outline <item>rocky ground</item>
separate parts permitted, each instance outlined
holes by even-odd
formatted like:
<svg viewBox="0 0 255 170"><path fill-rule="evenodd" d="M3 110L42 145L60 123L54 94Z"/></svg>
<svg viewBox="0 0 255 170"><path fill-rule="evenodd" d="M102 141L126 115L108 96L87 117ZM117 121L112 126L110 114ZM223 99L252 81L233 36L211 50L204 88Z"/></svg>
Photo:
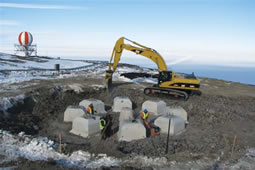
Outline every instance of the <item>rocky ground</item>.
<svg viewBox="0 0 255 170"><path fill-rule="evenodd" d="M131 168L136 168L147 167L138 162L126 163L124 160L141 156L151 157L153 159L162 158L166 159L164 164L160 167L166 167L174 169L188 169L192 167L199 169L213 169L222 168L230 169L242 159L249 149L255 148L255 86L204 78L201 81L201 90L203 94L200 96L191 96L188 101L182 101L170 99L166 96L145 96L143 93L143 88L152 84L146 83L138 83L114 82L114 89L110 92L103 88L103 78L77 76L65 79L45 80L34 80L17 84L10 85L7 90L1 92L1 96L14 96L25 93L26 98L9 109L7 116L2 112L0 119L0 129L9 131L13 134L17 134L22 131L30 135L47 137L52 140L58 142L58 134L62 132L63 152L69 154L77 150L82 150L97 154L103 153L123 160L122 167ZM168 105L175 106L181 106L187 111L189 118L189 123L185 132L179 135L170 138L168 154L165 154L166 139L165 135L156 136L140 140L129 142L118 142L116 133L105 141L101 141L99 134L86 139L70 134L71 124L67 123L63 123L63 113L68 105L78 105L81 100L91 98L101 99L106 104L106 110L113 115L115 131L118 127L118 114L112 112L111 107L115 96L127 96L133 101L136 117L140 111L142 103L146 100L158 98L164 100ZM59 169L67 168L58 164L54 160L46 161L33 161L22 158L18 160L0 164L1 167L15 167L19 169L27 169L31 168L38 169L42 168ZM237 136L236 144L233 152L231 155L234 136ZM19 86L18 90L9 90L15 86ZM247 168L254 167L254 163L243 168ZM174 162L171 166L165 163L169 161ZM31 84L31 86L23 86L27 84ZM242 169L242 165L236 168Z"/></svg>

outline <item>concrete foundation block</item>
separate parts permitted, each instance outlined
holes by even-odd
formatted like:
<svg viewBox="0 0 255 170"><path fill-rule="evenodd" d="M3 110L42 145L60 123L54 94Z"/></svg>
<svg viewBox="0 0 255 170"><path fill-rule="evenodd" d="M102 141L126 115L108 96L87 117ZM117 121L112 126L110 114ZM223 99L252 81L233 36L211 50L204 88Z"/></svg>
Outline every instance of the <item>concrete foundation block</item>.
<svg viewBox="0 0 255 170"><path fill-rule="evenodd" d="M166 103L164 101L158 100L152 101L154 100L149 100L145 101L142 105L142 110L147 109L148 111L149 112L156 115L164 114L166 110Z"/></svg>
<svg viewBox="0 0 255 170"><path fill-rule="evenodd" d="M78 117L73 120L72 127L72 131L71 129L70 133L80 136L85 137L85 138L96 133L100 132L99 124L100 118L99 116L96 116L95 119L91 118Z"/></svg>
<svg viewBox="0 0 255 170"><path fill-rule="evenodd" d="M161 131L159 132L167 134L168 132L169 118L171 119L170 122L170 135L175 135L181 133L185 128L185 122L181 117L173 116L161 116L157 118L154 122L155 125L159 127L160 127Z"/></svg>
<svg viewBox="0 0 255 170"><path fill-rule="evenodd" d="M121 141L129 141L141 139L146 138L146 130L143 124L138 120L135 122L134 122L127 120L123 120L125 121L121 121L119 126L119 130L117 136L118 134L118 140Z"/></svg>
<svg viewBox="0 0 255 170"><path fill-rule="evenodd" d="M92 103L94 107L95 113L96 114L104 114L106 113L105 109L105 105L104 104L101 100L93 99L84 99L86 100L82 100L79 104L80 106L84 106L86 108Z"/></svg>
<svg viewBox="0 0 255 170"><path fill-rule="evenodd" d="M127 97L123 96L121 97L115 97L113 103L113 112L120 112L122 108L128 108L132 109L132 103L130 99Z"/></svg>
<svg viewBox="0 0 255 170"><path fill-rule="evenodd" d="M167 107L166 108L166 115L173 115L183 118L185 121L186 123L188 120L188 116L187 112L181 107L179 106L175 107L169 106Z"/></svg>
<svg viewBox="0 0 255 170"><path fill-rule="evenodd" d="M68 106L65 111L64 114L64 122L72 122L74 118L75 119L77 117L79 117L85 114L82 108L78 106Z"/></svg>
<svg viewBox="0 0 255 170"><path fill-rule="evenodd" d="M122 120L127 120L132 121L134 118L133 114L133 110L130 108L125 107L121 109L119 118L119 122L124 121Z"/></svg>

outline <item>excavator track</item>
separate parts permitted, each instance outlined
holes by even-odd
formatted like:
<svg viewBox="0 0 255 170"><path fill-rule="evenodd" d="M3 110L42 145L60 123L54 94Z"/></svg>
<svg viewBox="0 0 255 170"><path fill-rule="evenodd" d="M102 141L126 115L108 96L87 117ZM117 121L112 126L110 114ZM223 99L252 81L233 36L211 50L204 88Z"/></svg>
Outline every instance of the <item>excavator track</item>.
<svg viewBox="0 0 255 170"><path fill-rule="evenodd" d="M149 95L159 94L163 94L168 95L175 99L186 100L184 101L188 100L189 96L187 92L173 89L166 88L154 87L148 87L144 89L144 94Z"/></svg>

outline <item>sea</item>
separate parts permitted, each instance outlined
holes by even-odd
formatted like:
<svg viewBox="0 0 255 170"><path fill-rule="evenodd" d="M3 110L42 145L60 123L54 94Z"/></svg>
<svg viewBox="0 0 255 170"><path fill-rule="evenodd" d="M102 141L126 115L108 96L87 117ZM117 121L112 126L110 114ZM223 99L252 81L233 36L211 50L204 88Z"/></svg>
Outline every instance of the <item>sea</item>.
<svg viewBox="0 0 255 170"><path fill-rule="evenodd" d="M190 74L194 72L194 73L197 77L206 78L211 78L215 79L228 81L240 83L252 85L255 85L255 65L254 67L248 66L230 66L206 64L196 64L192 63L191 65L188 61L180 63L179 63L172 65L168 65L168 69L177 72L182 73L186 73ZM134 58L125 57L121 58L120 63L125 63L138 65L138 66L150 68L157 69L157 65L150 60L145 58ZM87 58L85 59L94 60L98 60L109 61L109 57L85 57Z"/></svg>
<svg viewBox="0 0 255 170"><path fill-rule="evenodd" d="M182 73L186 73L190 74L194 72L194 73L197 77L208 78L213 78L215 79L228 81L235 82L252 85L255 85L255 67L233 66L227 66L198 64L190 64L186 62L187 63L180 63L173 65L168 65L168 69L177 72ZM121 61L123 62L131 64L135 64L144 67L157 69L157 65L152 62L148 62L144 60L142 62L138 60L131 60L125 59L127 60Z"/></svg>

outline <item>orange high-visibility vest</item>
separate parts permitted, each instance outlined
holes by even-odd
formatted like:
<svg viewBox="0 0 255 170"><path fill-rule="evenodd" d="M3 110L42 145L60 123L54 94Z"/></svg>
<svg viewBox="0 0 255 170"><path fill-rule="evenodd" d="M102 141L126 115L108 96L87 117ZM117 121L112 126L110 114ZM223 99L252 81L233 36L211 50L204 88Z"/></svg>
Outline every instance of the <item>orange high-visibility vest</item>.
<svg viewBox="0 0 255 170"><path fill-rule="evenodd" d="M148 113L142 112L141 117L144 121L145 120L149 117L149 113L147 112Z"/></svg>
<svg viewBox="0 0 255 170"><path fill-rule="evenodd" d="M89 114L93 114L93 109L89 106L87 109L87 111Z"/></svg>

